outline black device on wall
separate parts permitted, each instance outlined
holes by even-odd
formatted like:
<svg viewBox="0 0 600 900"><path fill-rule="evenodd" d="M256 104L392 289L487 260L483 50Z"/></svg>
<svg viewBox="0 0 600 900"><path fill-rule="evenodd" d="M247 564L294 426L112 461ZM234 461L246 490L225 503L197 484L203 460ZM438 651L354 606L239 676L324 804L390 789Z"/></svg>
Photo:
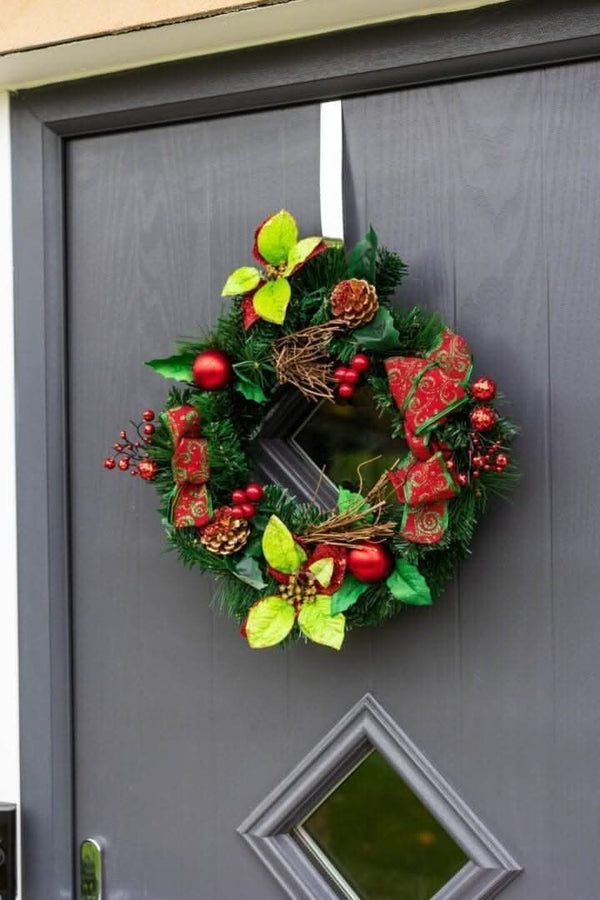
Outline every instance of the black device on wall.
<svg viewBox="0 0 600 900"><path fill-rule="evenodd" d="M15 900L16 894L16 805L0 803L0 900Z"/></svg>

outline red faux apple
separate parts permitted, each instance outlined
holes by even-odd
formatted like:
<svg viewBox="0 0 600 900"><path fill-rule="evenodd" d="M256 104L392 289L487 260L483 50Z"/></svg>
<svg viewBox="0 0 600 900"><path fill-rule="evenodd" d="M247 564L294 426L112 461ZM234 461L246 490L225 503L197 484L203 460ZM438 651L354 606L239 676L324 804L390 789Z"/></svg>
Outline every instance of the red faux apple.
<svg viewBox="0 0 600 900"><path fill-rule="evenodd" d="M368 583L374 583L383 579L389 575L393 566L393 558L388 548L384 545L372 542L365 542L350 550L347 557L348 570L360 581Z"/></svg>

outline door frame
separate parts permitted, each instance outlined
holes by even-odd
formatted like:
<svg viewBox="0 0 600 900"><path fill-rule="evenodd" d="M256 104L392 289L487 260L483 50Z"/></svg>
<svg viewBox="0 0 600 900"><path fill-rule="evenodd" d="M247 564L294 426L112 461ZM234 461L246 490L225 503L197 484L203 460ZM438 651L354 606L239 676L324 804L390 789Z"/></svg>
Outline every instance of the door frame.
<svg viewBox="0 0 600 900"><path fill-rule="evenodd" d="M65 143L70 139L96 133L159 125L500 73L600 57L600 8L595 0L522 0L512 3L426 19L416 19L269 46L238 51L18 92L11 97L13 181L19 616L21 780L23 869L22 892L29 900L76 896L73 812L73 752L69 522L67 348L65 220Z"/></svg>

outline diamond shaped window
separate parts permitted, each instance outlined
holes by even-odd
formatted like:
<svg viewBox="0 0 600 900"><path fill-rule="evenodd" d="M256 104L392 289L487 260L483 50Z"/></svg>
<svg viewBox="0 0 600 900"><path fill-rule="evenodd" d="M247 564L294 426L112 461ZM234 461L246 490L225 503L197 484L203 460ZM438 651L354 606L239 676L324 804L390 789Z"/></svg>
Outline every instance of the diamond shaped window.
<svg viewBox="0 0 600 900"><path fill-rule="evenodd" d="M519 865L369 693L353 707L247 818L237 830L286 892L294 900L484 900L495 896L521 872Z"/></svg>
<svg viewBox="0 0 600 900"><path fill-rule="evenodd" d="M380 753L374 749L293 832L342 896L367 900L429 900L469 861L465 852L447 833L436 819Z"/></svg>

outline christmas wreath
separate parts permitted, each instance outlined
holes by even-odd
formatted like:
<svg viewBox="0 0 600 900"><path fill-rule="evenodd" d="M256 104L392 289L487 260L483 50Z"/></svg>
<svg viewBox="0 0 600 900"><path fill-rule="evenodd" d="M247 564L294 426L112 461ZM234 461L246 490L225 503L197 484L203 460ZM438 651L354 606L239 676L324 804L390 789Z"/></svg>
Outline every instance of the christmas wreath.
<svg viewBox="0 0 600 900"><path fill-rule="evenodd" d="M128 472L156 485L162 501L162 516L168 540L185 565L214 573L218 581L217 601L240 625L251 648L263 648L300 638L340 649L347 628L383 623L405 604L430 605L469 550L476 522L492 495L503 495L518 473L507 452L518 429L497 410L496 384L488 377L472 378L472 357L466 340L421 307L398 309L390 300L407 272L401 257L380 245L373 229L347 254L341 242L314 237L300 238L292 214L281 209L256 229L253 254L259 265L238 267L227 279L222 294L233 298L231 308L219 319L214 332L197 340L180 341L175 355L146 363L165 378L176 381L159 416L147 409L131 435L123 431L104 467ZM359 384L369 389L374 409L390 418L392 435L404 439L407 452L365 489L359 464L354 483L339 486L336 507L325 511L316 503L299 502L283 486L252 481L255 441L265 417L284 391L294 390L313 401L350 404Z"/></svg>

